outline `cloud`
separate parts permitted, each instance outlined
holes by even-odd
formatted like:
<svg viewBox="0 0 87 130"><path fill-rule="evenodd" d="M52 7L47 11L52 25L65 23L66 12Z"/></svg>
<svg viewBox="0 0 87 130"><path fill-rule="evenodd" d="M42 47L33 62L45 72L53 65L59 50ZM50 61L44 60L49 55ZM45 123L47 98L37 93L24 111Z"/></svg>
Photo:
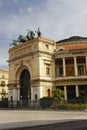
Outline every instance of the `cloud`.
<svg viewBox="0 0 87 130"><path fill-rule="evenodd" d="M63 38L68 37L71 35L87 35L87 29L85 28L86 26L87 20L86 15L87 17L87 7L86 9L87 1L85 0L66 0L68 1L60 0L47 0L45 6L41 8L40 4L37 9L37 7L30 6L23 8L19 8L19 13L17 14L11 15L7 15L3 17L3 20L1 17L0 26L0 34L1 34L7 37L12 38L17 37L20 33L25 34L27 29L37 29L38 25L40 27L42 32L43 36L50 38L48 39L58 40ZM3 28L4 26L5 30Z"/></svg>
<svg viewBox="0 0 87 130"><path fill-rule="evenodd" d="M53 38L57 40L58 39L68 37L72 35L82 35L87 36L87 29L84 27L86 27L87 19L87 10L86 6L87 2L86 0L76 0L78 1L72 0L66 0L68 1L60 0L48 0L47 3L47 17L48 15L47 21L49 24L47 31L49 28L51 33L52 31L53 33ZM51 34L50 35L51 37Z"/></svg>
<svg viewBox="0 0 87 130"><path fill-rule="evenodd" d="M2 16L0 16L0 36L8 39L6 42L9 40L9 44L11 43L14 38L16 40L20 34L24 35L25 36L27 32L27 29L34 30L36 30L39 26L42 33L42 36L47 38L50 39L57 41L71 36L74 35L86 36L87 38L87 30L86 26L87 22L87 0L66 0L68 1L62 0L44 0L42 4L42 0L38 5L38 3L34 4L34 5L30 3L24 6L22 2L24 1L22 0L21 1L21 6L18 0L13 0L14 3L17 3L15 7L15 9L18 5L17 12L5 14ZM5 49L4 51L5 55L0 60L5 64L5 60L7 57L6 53L8 52ZM0 49L0 55L2 55L3 51L2 53ZM1 3L2 1L0 0L0 1ZM0 4L3 5L3 3Z"/></svg>
<svg viewBox="0 0 87 130"><path fill-rule="evenodd" d="M27 9L28 12L33 12L34 11L33 8L29 7Z"/></svg>

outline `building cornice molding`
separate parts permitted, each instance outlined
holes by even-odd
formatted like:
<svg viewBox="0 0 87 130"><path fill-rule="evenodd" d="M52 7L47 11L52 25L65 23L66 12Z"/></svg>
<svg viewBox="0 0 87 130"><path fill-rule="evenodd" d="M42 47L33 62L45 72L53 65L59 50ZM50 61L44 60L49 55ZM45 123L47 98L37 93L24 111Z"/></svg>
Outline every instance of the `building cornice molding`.
<svg viewBox="0 0 87 130"><path fill-rule="evenodd" d="M52 44L57 44L53 41L55 40L50 40L43 37L37 37L33 39L25 42L26 43L22 43L9 49L9 52L14 50L18 48L18 49L22 47L25 47L27 45L32 44L38 41L38 42L42 41L40 42L44 42Z"/></svg>
<svg viewBox="0 0 87 130"><path fill-rule="evenodd" d="M72 45L81 44L87 44L87 41L73 41L71 42L66 42L56 43L57 46L64 45L71 45L74 44Z"/></svg>
<svg viewBox="0 0 87 130"><path fill-rule="evenodd" d="M64 57L68 57L73 56L71 57L78 56L87 56L87 49L81 49L77 50L72 50L68 51L70 50L62 51L58 51L54 53L54 57L57 58Z"/></svg>
<svg viewBox="0 0 87 130"><path fill-rule="evenodd" d="M31 82L32 83L36 81L41 82L51 82L51 83L55 81L52 79L45 79L35 78L37 79L32 79Z"/></svg>

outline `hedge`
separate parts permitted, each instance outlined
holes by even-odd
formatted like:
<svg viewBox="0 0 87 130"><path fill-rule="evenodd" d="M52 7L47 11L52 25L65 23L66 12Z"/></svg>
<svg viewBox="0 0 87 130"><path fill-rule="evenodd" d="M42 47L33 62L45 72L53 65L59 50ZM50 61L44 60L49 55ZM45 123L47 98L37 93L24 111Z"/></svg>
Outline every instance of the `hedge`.
<svg viewBox="0 0 87 130"><path fill-rule="evenodd" d="M58 109L65 110L83 110L87 109L87 104L59 104L53 103L52 105L52 109L58 110L56 109L60 110Z"/></svg>

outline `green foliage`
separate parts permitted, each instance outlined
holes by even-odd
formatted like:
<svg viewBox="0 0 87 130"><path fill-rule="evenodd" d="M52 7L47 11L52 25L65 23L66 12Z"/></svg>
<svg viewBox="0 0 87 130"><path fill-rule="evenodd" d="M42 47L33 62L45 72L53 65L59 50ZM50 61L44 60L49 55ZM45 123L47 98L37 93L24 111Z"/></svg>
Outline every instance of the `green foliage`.
<svg viewBox="0 0 87 130"><path fill-rule="evenodd" d="M41 98L39 99L41 100L55 100L53 99L55 98L46 96Z"/></svg>
<svg viewBox="0 0 87 130"><path fill-rule="evenodd" d="M64 100L64 91L60 89L55 89L52 91L52 95L55 100L62 100L60 101Z"/></svg>
<svg viewBox="0 0 87 130"><path fill-rule="evenodd" d="M58 110L62 109L63 110L83 110L87 109L87 104L64 104L60 103L62 104L57 103L53 103L52 106L53 109Z"/></svg>
<svg viewBox="0 0 87 130"><path fill-rule="evenodd" d="M52 103L53 105L54 98L52 97L44 97L40 98L40 105L42 109L52 108L51 107Z"/></svg>
<svg viewBox="0 0 87 130"><path fill-rule="evenodd" d="M56 110L59 109L66 110L67 108L67 104L57 103L59 102L53 102L52 106L51 107L51 108Z"/></svg>

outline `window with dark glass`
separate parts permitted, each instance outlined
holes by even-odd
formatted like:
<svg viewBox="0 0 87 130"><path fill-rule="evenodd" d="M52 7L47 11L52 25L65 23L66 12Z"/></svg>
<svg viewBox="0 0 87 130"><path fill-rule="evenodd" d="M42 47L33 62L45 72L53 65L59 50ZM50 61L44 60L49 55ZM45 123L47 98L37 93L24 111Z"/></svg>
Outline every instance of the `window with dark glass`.
<svg viewBox="0 0 87 130"><path fill-rule="evenodd" d="M6 92L3 88L2 90L2 94L5 94Z"/></svg>
<svg viewBox="0 0 87 130"><path fill-rule="evenodd" d="M63 67L59 67L59 76L63 76Z"/></svg>
<svg viewBox="0 0 87 130"><path fill-rule="evenodd" d="M78 75L84 75L84 67L85 66L82 65L78 66Z"/></svg>
<svg viewBox="0 0 87 130"><path fill-rule="evenodd" d="M5 86L5 81L1 81L1 86Z"/></svg>

